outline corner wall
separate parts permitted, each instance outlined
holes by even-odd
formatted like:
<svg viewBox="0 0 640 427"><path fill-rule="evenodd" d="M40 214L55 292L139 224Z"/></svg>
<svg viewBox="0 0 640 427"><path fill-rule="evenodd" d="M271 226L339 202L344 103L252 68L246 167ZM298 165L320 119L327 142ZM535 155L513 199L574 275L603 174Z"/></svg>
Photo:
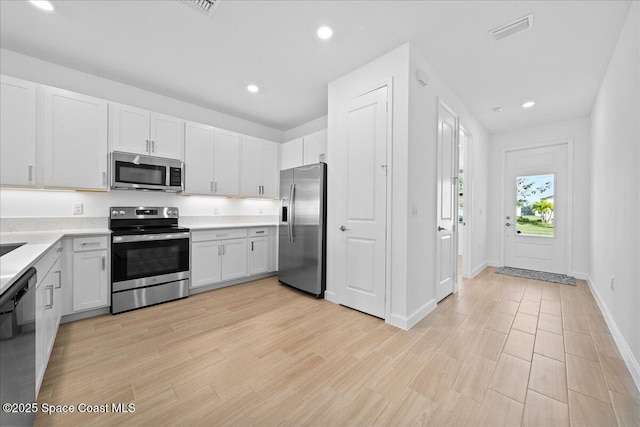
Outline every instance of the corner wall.
<svg viewBox="0 0 640 427"><path fill-rule="evenodd" d="M411 46L409 73L409 140L407 211L407 305L406 314L408 325L412 325L429 312L428 306L435 307L436 276L435 278L437 210L436 206L437 194L437 172L438 104L439 99L454 111L460 119L460 123L472 137L469 148L471 161L464 176L469 185L470 202L473 210L468 218L474 249L470 255L472 269L479 273L487 264L484 250L486 233L486 163L484 155L488 141L488 135L462 102L449 88L427 61L415 48ZM417 69L423 70L427 75L429 80L427 86L421 86L415 78ZM419 215L413 216L413 206L417 207Z"/></svg>
<svg viewBox="0 0 640 427"><path fill-rule="evenodd" d="M638 166L640 162L640 3L634 2L630 9L592 110L591 121L591 136L592 140L591 167L592 172L590 237L589 284L603 312L615 339L640 389L640 270L640 224L637 219L640 209L640 174ZM614 290L609 284L614 277Z"/></svg>

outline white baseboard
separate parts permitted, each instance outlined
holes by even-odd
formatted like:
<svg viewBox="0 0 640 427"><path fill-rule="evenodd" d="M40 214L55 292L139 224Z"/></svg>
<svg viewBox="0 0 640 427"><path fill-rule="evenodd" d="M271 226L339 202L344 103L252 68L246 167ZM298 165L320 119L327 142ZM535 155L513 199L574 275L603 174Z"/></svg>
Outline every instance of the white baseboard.
<svg viewBox="0 0 640 427"><path fill-rule="evenodd" d="M588 276L589 277L587 273L577 272L573 271L575 272L571 273L572 276L577 279L584 280L588 280Z"/></svg>
<svg viewBox="0 0 640 427"><path fill-rule="evenodd" d="M489 260L486 262L487 266L492 267L500 267L502 266L500 262L499 261L495 261Z"/></svg>
<svg viewBox="0 0 640 427"><path fill-rule="evenodd" d="M585 274L587 283L600 309L611 332L615 342L630 372L639 391L640 391L640 365L634 355L624 337L621 333L612 315L592 281L588 274Z"/></svg>
<svg viewBox="0 0 640 427"><path fill-rule="evenodd" d="M396 315L390 315L385 321L386 323L404 330L408 330L416 324L427 315L436 308L436 302L434 298L421 307L408 317L404 317Z"/></svg>
<svg viewBox="0 0 640 427"><path fill-rule="evenodd" d="M334 292L329 291L325 290L324 295L324 299L331 302L338 304L337 294Z"/></svg>
<svg viewBox="0 0 640 427"><path fill-rule="evenodd" d="M486 261L484 262L472 270L470 279L475 277L481 272L489 265Z"/></svg>

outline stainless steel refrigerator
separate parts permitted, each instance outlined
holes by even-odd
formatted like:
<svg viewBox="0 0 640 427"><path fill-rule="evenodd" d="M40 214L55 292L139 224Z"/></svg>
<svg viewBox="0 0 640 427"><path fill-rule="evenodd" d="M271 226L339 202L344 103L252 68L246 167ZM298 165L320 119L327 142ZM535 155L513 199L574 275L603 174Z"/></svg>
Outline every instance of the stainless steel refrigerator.
<svg viewBox="0 0 640 427"><path fill-rule="evenodd" d="M294 168L281 171L280 180L280 196L282 203L280 216L279 239L279 258L278 271L279 281L290 286L322 298L324 295L326 280L326 163L319 163Z"/></svg>

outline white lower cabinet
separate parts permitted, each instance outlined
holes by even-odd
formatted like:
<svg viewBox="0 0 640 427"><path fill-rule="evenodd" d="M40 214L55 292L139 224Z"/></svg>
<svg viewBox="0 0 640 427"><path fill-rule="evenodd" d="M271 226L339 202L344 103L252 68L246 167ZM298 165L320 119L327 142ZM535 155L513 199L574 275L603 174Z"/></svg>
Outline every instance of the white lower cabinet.
<svg viewBox="0 0 640 427"><path fill-rule="evenodd" d="M61 294L62 290L60 252L61 254L61 245L57 244L48 251L36 265L37 275L35 312L36 322L36 392L39 390L55 340L62 312L62 301Z"/></svg>
<svg viewBox="0 0 640 427"><path fill-rule="evenodd" d="M191 288L209 285L221 281L221 241L205 241L203 242L193 242L191 254L192 265L191 270Z"/></svg>
<svg viewBox="0 0 640 427"><path fill-rule="evenodd" d="M191 275L191 288L195 288L235 279L247 276L247 229L232 229L230 230L216 230L196 231L192 232Z"/></svg>
<svg viewBox="0 0 640 427"><path fill-rule="evenodd" d="M251 237L249 240L248 250L249 256L248 255L249 263L249 274L252 275L266 273L269 269L269 250L268 252L269 241L268 237Z"/></svg>
<svg viewBox="0 0 640 427"><path fill-rule="evenodd" d="M222 257L221 280L224 281L231 280L247 276L247 241L245 237L241 239L233 239L222 241Z"/></svg>
<svg viewBox="0 0 640 427"><path fill-rule="evenodd" d="M109 306L109 286L108 271L109 267L108 246L108 236L77 238L73 239L73 262L72 271L73 283L72 310L75 312L104 307Z"/></svg>
<svg viewBox="0 0 640 427"><path fill-rule="evenodd" d="M255 228L225 229L192 231L191 272L191 288L196 288L248 277L259 274L266 273L273 270L270 255L270 238L269 227Z"/></svg>

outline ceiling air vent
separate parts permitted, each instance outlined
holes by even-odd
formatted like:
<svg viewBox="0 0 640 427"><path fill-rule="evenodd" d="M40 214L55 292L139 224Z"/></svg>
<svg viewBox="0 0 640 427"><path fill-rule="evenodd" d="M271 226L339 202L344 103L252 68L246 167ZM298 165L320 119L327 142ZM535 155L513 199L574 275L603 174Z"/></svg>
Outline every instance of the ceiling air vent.
<svg viewBox="0 0 640 427"><path fill-rule="evenodd" d="M210 18L220 2L220 0L182 0L182 2L206 17Z"/></svg>
<svg viewBox="0 0 640 427"><path fill-rule="evenodd" d="M496 41L512 35L521 31L529 29L533 27L533 14L529 14L510 23L492 30L488 34Z"/></svg>

